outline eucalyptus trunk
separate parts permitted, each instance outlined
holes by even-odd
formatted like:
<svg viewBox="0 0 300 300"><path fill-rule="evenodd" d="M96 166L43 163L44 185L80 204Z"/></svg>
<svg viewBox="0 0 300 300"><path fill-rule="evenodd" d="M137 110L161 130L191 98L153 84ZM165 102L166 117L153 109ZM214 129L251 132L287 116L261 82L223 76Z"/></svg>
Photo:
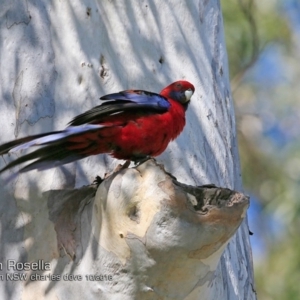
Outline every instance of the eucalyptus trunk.
<svg viewBox="0 0 300 300"><path fill-rule="evenodd" d="M248 197L234 191L242 191L242 187L233 104L231 94L220 4L218 0L164 1L103 1L97 0L51 1L39 0L17 1L1 0L0 23L0 43L1 143L20 137L63 128L75 116L99 104L99 97L105 94L131 88L158 92L165 86L177 80L184 79L193 83L196 89L186 115L186 126L183 132L155 162L151 160L136 168L116 168L120 162L106 155L90 157L76 163L42 172L33 171L19 176L8 184L0 178L1 207L0 280L0 299L211 299L216 300L255 299L251 251L246 216ZM91 184L97 175L103 177L105 173L111 173L98 188ZM0 169L19 154L11 154L0 159ZM199 185L214 184L222 189L210 185L198 189ZM166 171L157 164L163 164Z"/></svg>

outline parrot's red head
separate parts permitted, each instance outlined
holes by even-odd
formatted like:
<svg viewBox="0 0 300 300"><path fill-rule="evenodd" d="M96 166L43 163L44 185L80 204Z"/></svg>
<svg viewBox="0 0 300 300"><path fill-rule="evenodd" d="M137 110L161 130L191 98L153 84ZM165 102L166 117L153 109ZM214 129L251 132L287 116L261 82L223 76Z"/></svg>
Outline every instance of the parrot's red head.
<svg viewBox="0 0 300 300"><path fill-rule="evenodd" d="M168 86L162 90L160 94L166 98L170 98L179 102L182 104L188 104L189 101L195 90L194 86L190 82L182 80L173 83Z"/></svg>

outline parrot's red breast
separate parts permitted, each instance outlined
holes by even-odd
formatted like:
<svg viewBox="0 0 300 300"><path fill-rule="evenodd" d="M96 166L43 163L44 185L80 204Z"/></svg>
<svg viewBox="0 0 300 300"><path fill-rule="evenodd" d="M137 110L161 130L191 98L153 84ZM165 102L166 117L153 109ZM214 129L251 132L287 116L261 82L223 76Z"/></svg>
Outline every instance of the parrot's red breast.
<svg viewBox="0 0 300 300"><path fill-rule="evenodd" d="M34 160L19 171L24 172L33 169L41 170L67 163L92 155L104 153L110 153L114 158L138 161L148 156L156 156L162 153L170 142L178 136L185 126L185 112L191 97L195 90L192 84L183 80L172 83L162 90L160 94L139 90L129 90L100 97L102 104L74 118L65 130L30 136L13 141L0 146L0 154L4 154L9 151L23 149L33 146L40 146L40 148L15 160L2 169L0 173L16 165L29 161Z"/></svg>

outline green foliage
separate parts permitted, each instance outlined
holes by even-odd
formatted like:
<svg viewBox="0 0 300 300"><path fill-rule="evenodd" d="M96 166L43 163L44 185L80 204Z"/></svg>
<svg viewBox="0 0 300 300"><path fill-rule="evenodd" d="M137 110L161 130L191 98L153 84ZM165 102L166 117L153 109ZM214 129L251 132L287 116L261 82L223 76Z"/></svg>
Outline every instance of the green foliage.
<svg viewBox="0 0 300 300"><path fill-rule="evenodd" d="M288 300L299 299L300 291L300 271L299 273L300 265L300 240L291 237L299 235L299 232L291 232L275 242L275 246L270 247L268 256L265 261L262 261L256 269L256 273L255 278L257 286L259 299L269 300L283 299Z"/></svg>
<svg viewBox="0 0 300 300"><path fill-rule="evenodd" d="M272 232L265 231L260 233L264 236L264 241L266 245L266 252L255 260L255 280L258 299L263 300L300 299L300 201L298 196L300 179L300 150L299 127L300 123L299 64L300 55L294 32L290 25L288 17L281 6L282 1L227 0L222 2L223 13L232 87L236 109L239 138L239 145L243 179L245 189L260 200L263 208L262 217L273 215L280 221L280 230ZM250 75L261 55L271 49L278 49L281 60L277 62L281 69L280 80L275 84L271 82L267 85L253 80ZM283 141L274 141L266 132L277 128L282 137Z"/></svg>
<svg viewBox="0 0 300 300"><path fill-rule="evenodd" d="M225 34L229 60L231 76L232 79L244 72L256 62L259 54L268 43L273 42L280 42L288 48L290 47L291 38L290 29L286 19L280 13L278 9L279 4L274 1L260 1L256 2L253 0L227 0L222 3L222 8L225 25Z"/></svg>

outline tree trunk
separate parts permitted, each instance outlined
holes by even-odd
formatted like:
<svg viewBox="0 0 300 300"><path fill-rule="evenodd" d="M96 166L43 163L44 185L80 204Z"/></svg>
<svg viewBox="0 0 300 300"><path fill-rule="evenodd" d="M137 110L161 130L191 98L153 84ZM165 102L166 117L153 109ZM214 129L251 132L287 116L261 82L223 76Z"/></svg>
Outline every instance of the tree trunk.
<svg viewBox="0 0 300 300"><path fill-rule="evenodd" d="M218 0L180 1L97 1L91 0L57 1L14 1L2 0L1 7L0 81L1 103L1 143L23 136L53 130L63 129L74 116L98 104L98 99L101 95L129 88L137 88L157 92L173 81L185 78L195 85L196 91L186 115L187 123L184 131L157 160L170 173L186 186L173 179L153 161L149 161L137 168L124 169L112 174L100 185L95 197L96 186L89 186L96 176L112 172L120 162L104 155L91 157L76 163L42 172L33 171L19 176L7 185L0 179L1 198L0 291L1 299L251 299L255 299L251 251L246 219L227 245L228 240L243 219L249 201L242 194L207 186L199 190L194 187L210 183L241 192L242 188L236 137L233 103L231 98L220 4ZM0 168L17 155L1 157ZM139 198L134 198L135 190L139 190ZM22 274L27 275L27 282L22 280ZM138 174L145 174L141 182Z"/></svg>

